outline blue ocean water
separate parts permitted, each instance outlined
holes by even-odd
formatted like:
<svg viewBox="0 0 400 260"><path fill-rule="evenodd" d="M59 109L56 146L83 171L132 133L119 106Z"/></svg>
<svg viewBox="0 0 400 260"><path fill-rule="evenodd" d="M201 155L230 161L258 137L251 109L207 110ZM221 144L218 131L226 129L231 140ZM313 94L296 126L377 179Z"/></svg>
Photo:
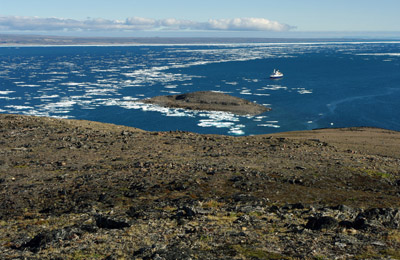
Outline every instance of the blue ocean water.
<svg viewBox="0 0 400 260"><path fill-rule="evenodd" d="M0 47L0 113L11 113L91 120L130 126L152 131L180 130L211 134L248 135L331 127L370 126L400 130L400 42L306 42L284 43L197 45L118 46ZM164 108L142 103L141 99L155 96L190 92L208 90L226 93L253 101L273 109L258 116L239 116L228 113ZM269 75L275 67L285 74L282 80L270 80Z"/></svg>

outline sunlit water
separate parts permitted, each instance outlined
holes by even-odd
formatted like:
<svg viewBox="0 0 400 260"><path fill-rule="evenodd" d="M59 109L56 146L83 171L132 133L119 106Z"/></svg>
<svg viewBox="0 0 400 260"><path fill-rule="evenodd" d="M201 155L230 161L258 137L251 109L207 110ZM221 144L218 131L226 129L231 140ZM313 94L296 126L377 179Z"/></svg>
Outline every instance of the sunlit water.
<svg viewBox="0 0 400 260"><path fill-rule="evenodd" d="M91 120L131 126L153 131L178 130L233 135L247 135L330 127L369 126L400 130L400 42L313 42L307 43L292 43L204 45L126 46L4 47L0 47L0 113L11 113ZM171 109L140 103L141 99L155 96L191 92L201 90L216 91L247 99L272 108L272 110L256 116L239 116L228 113ZM275 67L284 73L284 79L270 80L269 75Z"/></svg>

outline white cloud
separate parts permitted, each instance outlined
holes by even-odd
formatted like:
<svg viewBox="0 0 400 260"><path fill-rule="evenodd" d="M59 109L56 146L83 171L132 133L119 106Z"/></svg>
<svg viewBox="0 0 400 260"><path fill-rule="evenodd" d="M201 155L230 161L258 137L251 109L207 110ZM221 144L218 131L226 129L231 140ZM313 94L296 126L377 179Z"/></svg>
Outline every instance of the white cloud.
<svg viewBox="0 0 400 260"><path fill-rule="evenodd" d="M20 16L0 16L0 30L7 31L49 31L54 30L59 31L63 30L72 31L125 31L152 30L207 30L236 31L288 31L294 27L288 25L262 18L245 18L223 19L211 19L206 22L199 22L188 20L180 20L173 18L159 20L139 17L133 17L123 20L109 20L101 18L89 19L83 21L79 20L59 18L47 18Z"/></svg>
<svg viewBox="0 0 400 260"><path fill-rule="evenodd" d="M208 21L208 29L214 30L247 31L287 31L294 27L288 25L262 18L235 18L233 19L220 19L216 20L212 19Z"/></svg>

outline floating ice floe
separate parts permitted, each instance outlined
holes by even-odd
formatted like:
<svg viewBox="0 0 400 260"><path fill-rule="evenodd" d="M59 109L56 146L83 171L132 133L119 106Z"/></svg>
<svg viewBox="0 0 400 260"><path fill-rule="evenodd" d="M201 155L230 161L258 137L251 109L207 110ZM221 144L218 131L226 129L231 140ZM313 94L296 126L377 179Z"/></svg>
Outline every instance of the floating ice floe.
<svg viewBox="0 0 400 260"><path fill-rule="evenodd" d="M33 109L33 107L29 106L13 105L8 105L4 107L9 108L10 108L18 110L22 110Z"/></svg>
<svg viewBox="0 0 400 260"><path fill-rule="evenodd" d="M121 99L128 101L134 101L140 99L138 98L127 96L125 96Z"/></svg>
<svg viewBox="0 0 400 260"><path fill-rule="evenodd" d="M359 53L361 54L357 54L355 55L362 56L400 56L400 53Z"/></svg>
<svg viewBox="0 0 400 260"><path fill-rule="evenodd" d="M263 120L261 119L267 118L267 116L258 116L254 117L253 121L258 122Z"/></svg>
<svg viewBox="0 0 400 260"><path fill-rule="evenodd" d="M83 86L87 84L85 83L71 82L64 82L66 83L61 83L58 85L69 86Z"/></svg>
<svg viewBox="0 0 400 260"><path fill-rule="evenodd" d="M11 93L14 93L16 91L11 91L8 90L4 91L0 91L0 95L7 95Z"/></svg>
<svg viewBox="0 0 400 260"><path fill-rule="evenodd" d="M245 95L252 95L251 90L249 89L242 89L240 93L240 94Z"/></svg>
<svg viewBox="0 0 400 260"><path fill-rule="evenodd" d="M34 88L39 87L42 85L30 84L18 84L18 87L27 87Z"/></svg>
<svg viewBox="0 0 400 260"><path fill-rule="evenodd" d="M225 128L229 128L233 126L234 124L233 122L219 121L218 121L211 119L202 119L200 120L199 121L198 126L204 127L208 127Z"/></svg>
<svg viewBox="0 0 400 260"><path fill-rule="evenodd" d="M304 88L293 88L291 89L295 90L300 94L312 94L312 90L308 90Z"/></svg>
<svg viewBox="0 0 400 260"><path fill-rule="evenodd" d="M260 96L270 96L270 94L267 94L257 93L253 95Z"/></svg>
<svg viewBox="0 0 400 260"><path fill-rule="evenodd" d="M279 128L281 127L279 125L271 124L259 124L256 126L264 127Z"/></svg>
<svg viewBox="0 0 400 260"><path fill-rule="evenodd" d="M234 128L229 128L231 129L227 132L230 134L237 135L244 135L245 133L241 128L237 127L232 127Z"/></svg>
<svg viewBox="0 0 400 260"><path fill-rule="evenodd" d="M235 85L233 86L240 84L237 82L225 82L225 84L230 85Z"/></svg>
<svg viewBox="0 0 400 260"><path fill-rule="evenodd" d="M4 96L0 96L0 99L5 100L14 100L19 99L19 100L23 98L19 97L14 97Z"/></svg>
<svg viewBox="0 0 400 260"><path fill-rule="evenodd" d="M58 98L61 96L54 94L56 95L45 95L34 97L32 98L37 99L49 99Z"/></svg>
<svg viewBox="0 0 400 260"><path fill-rule="evenodd" d="M227 91L214 90L211 90L211 92L220 93L228 94L233 92Z"/></svg>
<svg viewBox="0 0 400 260"><path fill-rule="evenodd" d="M49 113L56 113L54 114L63 113L68 113L72 110L67 108L72 108L73 106L77 104L77 102L73 100L67 99L62 99L61 101L52 103L42 104L44 105L39 106L41 111L45 111Z"/></svg>
<svg viewBox="0 0 400 260"><path fill-rule="evenodd" d="M287 90L287 87L286 86L276 85L267 85L267 86L262 88L262 90L281 90L279 89Z"/></svg>

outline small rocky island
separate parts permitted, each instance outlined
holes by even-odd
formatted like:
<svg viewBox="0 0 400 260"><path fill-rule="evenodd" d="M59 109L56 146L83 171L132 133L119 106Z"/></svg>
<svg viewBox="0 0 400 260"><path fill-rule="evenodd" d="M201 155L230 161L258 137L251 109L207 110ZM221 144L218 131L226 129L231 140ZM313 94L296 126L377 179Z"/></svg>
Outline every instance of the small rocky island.
<svg viewBox="0 0 400 260"><path fill-rule="evenodd" d="M201 91L197 92L176 95L158 96L148 99L143 100L144 103L156 104L165 107L180 108L192 110L224 111L239 115L256 115L271 110L271 109L247 100L222 93L209 91Z"/></svg>

